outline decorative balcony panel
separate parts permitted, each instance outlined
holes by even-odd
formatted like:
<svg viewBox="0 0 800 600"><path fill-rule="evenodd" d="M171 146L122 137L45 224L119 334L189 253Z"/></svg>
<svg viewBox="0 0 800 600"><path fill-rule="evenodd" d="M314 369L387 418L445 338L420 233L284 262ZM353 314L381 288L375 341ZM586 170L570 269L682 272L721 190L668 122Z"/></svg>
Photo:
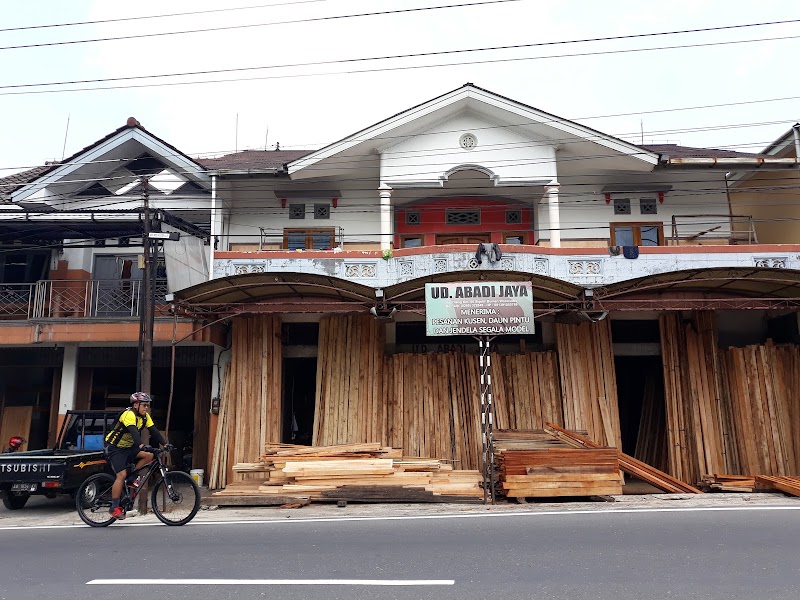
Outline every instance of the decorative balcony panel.
<svg viewBox="0 0 800 600"><path fill-rule="evenodd" d="M567 248L554 249L531 246L515 246L504 251L500 260L493 262L483 255L479 264L474 252L451 246L395 250L392 258L385 260L378 251L328 252L307 252L300 256L287 252L239 253L218 252L214 262L214 277L218 278L247 273L303 273L329 276L377 287L386 287L402 281L448 272L519 272L548 277L586 287L605 286L624 281L670 272L707 268L732 267L800 269L800 246L706 246L641 248L638 258L627 258L622 255L612 255L602 249L575 249L573 254Z"/></svg>

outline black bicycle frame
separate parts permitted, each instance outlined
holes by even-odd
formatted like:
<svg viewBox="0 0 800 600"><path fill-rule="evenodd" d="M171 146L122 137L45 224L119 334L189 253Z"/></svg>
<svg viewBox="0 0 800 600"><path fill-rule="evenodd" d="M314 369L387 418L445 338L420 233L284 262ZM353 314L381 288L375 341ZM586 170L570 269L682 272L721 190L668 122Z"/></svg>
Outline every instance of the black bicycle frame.
<svg viewBox="0 0 800 600"><path fill-rule="evenodd" d="M146 486L155 472L158 471L166 483L167 490L171 498L174 496L174 492L171 481L166 476L168 472L160 457L164 450L157 449L153 461L139 468L131 471L129 475L140 474L142 471L146 471L142 481L138 487L134 488L126 484L127 497L132 506L139 494Z"/></svg>

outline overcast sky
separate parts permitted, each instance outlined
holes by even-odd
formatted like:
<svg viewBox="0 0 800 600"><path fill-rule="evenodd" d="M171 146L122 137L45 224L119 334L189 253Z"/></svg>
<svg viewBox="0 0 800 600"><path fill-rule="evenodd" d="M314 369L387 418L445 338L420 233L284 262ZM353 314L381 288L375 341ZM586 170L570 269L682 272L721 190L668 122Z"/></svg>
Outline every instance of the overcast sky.
<svg viewBox="0 0 800 600"><path fill-rule="evenodd" d="M244 0L138 1L134 3L79 0L30 0L5 3L1 28L114 19L240 7L260 8L86 25L0 32L0 175L71 155L135 117L150 131L195 157L255 148L315 149L467 82L633 142L648 142L760 150L800 119L800 81L795 72L800 49L800 23L624 40L577 43L387 60L351 61L355 59L553 42L796 19L800 20L800 3L796 1L673 1L667 4L641 1L519 1L405 13L307 21L311 19L473 2L477 0ZM277 67L219 74L81 84L56 88L145 85L149 87L30 94L48 88L8 86L254 67ZM253 27L135 39L10 49L15 46L246 25ZM749 43L614 53L610 51L732 41L761 40ZM759 102L693 110L672 109L751 101ZM241 80L188 85L165 85L180 81L207 81L216 79ZM562 56L602 52L591 56Z"/></svg>

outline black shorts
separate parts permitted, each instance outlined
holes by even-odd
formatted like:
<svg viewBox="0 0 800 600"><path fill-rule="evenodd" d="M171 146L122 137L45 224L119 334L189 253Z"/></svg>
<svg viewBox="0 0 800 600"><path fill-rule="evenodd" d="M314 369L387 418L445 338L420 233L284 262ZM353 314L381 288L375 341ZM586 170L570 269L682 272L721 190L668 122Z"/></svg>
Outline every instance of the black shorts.
<svg viewBox="0 0 800 600"><path fill-rule="evenodd" d="M105 453L114 472L117 473L126 470L129 465L137 462L137 454L142 450L137 447L123 448L108 444L105 448Z"/></svg>

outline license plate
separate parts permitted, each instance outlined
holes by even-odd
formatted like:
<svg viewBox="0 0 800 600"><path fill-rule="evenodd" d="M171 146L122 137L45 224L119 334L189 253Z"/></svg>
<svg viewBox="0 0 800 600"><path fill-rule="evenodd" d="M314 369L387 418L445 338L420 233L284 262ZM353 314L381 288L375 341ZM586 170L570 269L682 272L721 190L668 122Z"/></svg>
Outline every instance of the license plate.
<svg viewBox="0 0 800 600"><path fill-rule="evenodd" d="M34 492L37 490L38 484L34 483L16 483L11 485L11 491L18 492Z"/></svg>

